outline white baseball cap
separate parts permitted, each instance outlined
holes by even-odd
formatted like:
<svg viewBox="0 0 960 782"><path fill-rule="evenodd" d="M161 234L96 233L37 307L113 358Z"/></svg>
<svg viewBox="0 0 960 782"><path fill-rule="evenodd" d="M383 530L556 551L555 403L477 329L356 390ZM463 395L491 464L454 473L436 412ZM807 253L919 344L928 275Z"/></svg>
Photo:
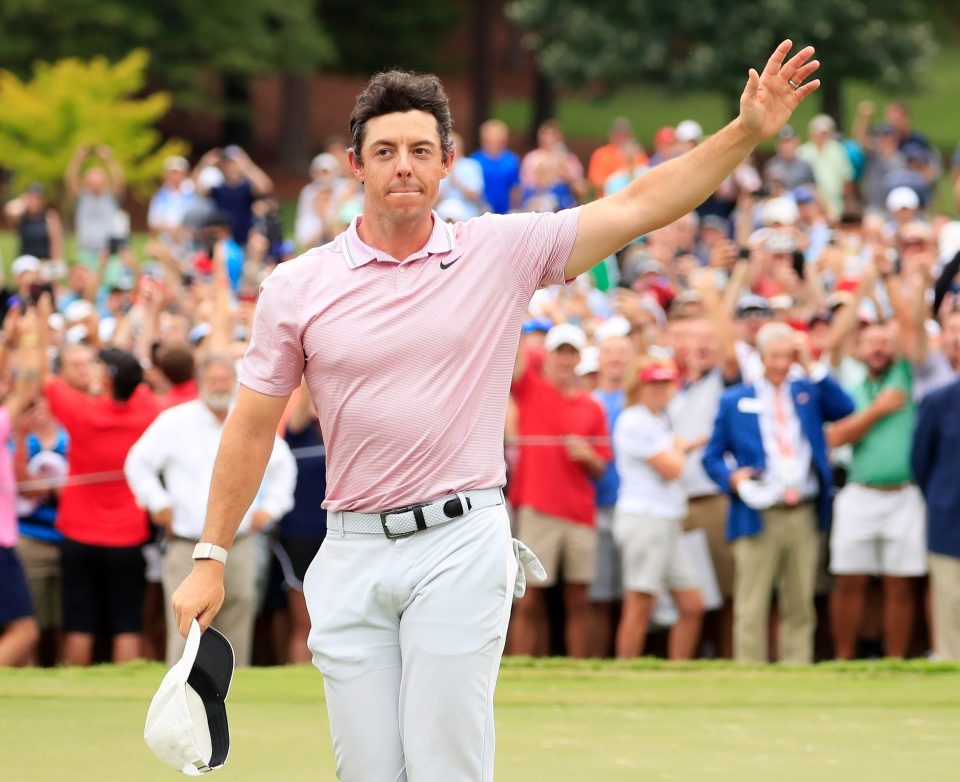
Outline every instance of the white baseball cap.
<svg viewBox="0 0 960 782"><path fill-rule="evenodd" d="M576 377L580 377L599 372L599 349L595 346L588 346L581 350L581 356L580 361L575 369Z"/></svg>
<svg viewBox="0 0 960 782"><path fill-rule="evenodd" d="M676 127L675 132L675 137L677 141L686 142L698 142L702 140L703 136L703 130L701 125L697 121L690 119L681 121Z"/></svg>
<svg viewBox="0 0 960 782"><path fill-rule="evenodd" d="M562 323L552 327L548 332L545 338L544 346L549 353L556 350L563 345L570 345L582 352L587 343L585 333L578 327L572 324L566 323Z"/></svg>
<svg viewBox="0 0 960 782"><path fill-rule="evenodd" d="M183 655L166 674L149 707L144 732L145 741L154 753L167 765L189 776L198 776L220 767L225 763L229 749L229 733L225 703L233 676L235 660L233 649L227 638L213 628L201 633L199 623L193 619Z"/></svg>
<svg viewBox="0 0 960 782"><path fill-rule="evenodd" d="M41 264L39 259L32 255L21 255L14 260L11 265L11 271L14 277L26 272L36 272L40 270Z"/></svg>
<svg viewBox="0 0 960 782"><path fill-rule="evenodd" d="M628 336L631 332L632 328L631 324L625 317L618 315L614 315L606 320L601 324L597 328L594 335L595 340L599 344L607 339Z"/></svg>
<svg viewBox="0 0 960 782"><path fill-rule="evenodd" d="M762 206L762 220L764 225L768 226L776 224L787 225L791 225L795 223L799 216L799 212L795 202L791 197L782 196L770 199Z"/></svg>
<svg viewBox="0 0 960 782"><path fill-rule="evenodd" d="M904 209L917 210L920 205L919 197L913 188L906 186L900 186L891 190L886 199L886 207L888 212L892 213Z"/></svg>

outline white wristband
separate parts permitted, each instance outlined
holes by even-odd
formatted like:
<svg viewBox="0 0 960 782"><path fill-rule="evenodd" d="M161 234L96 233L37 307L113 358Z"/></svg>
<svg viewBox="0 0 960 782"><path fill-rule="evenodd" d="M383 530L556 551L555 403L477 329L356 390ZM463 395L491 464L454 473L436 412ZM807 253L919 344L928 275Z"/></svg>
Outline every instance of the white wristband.
<svg viewBox="0 0 960 782"><path fill-rule="evenodd" d="M195 547L192 556L193 560L204 559L213 559L225 565L227 560L228 554L227 550L214 544L207 542L198 542Z"/></svg>

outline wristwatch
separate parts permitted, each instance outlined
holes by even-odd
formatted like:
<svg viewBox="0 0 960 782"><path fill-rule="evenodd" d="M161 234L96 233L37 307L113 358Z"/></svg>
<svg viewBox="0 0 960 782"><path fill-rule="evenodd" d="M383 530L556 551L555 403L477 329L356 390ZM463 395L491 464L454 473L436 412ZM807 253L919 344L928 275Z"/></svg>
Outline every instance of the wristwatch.
<svg viewBox="0 0 960 782"><path fill-rule="evenodd" d="M195 547L192 556L193 560L208 559L215 560L225 565L227 560L228 554L227 550L214 544L207 542L198 542Z"/></svg>

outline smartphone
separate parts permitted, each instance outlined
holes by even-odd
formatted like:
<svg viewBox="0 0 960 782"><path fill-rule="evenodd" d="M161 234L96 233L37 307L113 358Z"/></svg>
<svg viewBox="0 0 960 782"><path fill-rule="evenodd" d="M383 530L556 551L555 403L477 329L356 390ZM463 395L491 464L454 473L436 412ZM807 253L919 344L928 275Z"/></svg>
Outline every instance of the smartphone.
<svg viewBox="0 0 960 782"><path fill-rule="evenodd" d="M30 285L29 296L29 302L35 306L39 300L43 293L49 293L52 300L53 296L53 287L51 283L47 282L35 282Z"/></svg>

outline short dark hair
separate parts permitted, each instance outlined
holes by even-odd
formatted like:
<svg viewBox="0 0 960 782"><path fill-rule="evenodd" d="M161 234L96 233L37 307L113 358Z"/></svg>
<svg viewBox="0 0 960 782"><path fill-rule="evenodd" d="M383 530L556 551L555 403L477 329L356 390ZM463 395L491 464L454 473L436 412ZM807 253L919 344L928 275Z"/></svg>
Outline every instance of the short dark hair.
<svg viewBox="0 0 960 782"><path fill-rule="evenodd" d="M155 364L169 381L176 386L195 378L195 363L193 354L187 345L171 345L162 347L157 353Z"/></svg>
<svg viewBox="0 0 960 782"><path fill-rule="evenodd" d="M436 120L444 160L452 153L453 143L451 139L452 121L448 100L438 76L394 69L374 75L358 98L349 121L349 128L354 155L360 160L367 122L371 119L391 113L418 110L432 114Z"/></svg>
<svg viewBox="0 0 960 782"><path fill-rule="evenodd" d="M111 380L111 395L114 400L122 402L129 400L143 379L143 371L140 363L133 354L111 346L99 352L100 359L106 366L107 374Z"/></svg>

